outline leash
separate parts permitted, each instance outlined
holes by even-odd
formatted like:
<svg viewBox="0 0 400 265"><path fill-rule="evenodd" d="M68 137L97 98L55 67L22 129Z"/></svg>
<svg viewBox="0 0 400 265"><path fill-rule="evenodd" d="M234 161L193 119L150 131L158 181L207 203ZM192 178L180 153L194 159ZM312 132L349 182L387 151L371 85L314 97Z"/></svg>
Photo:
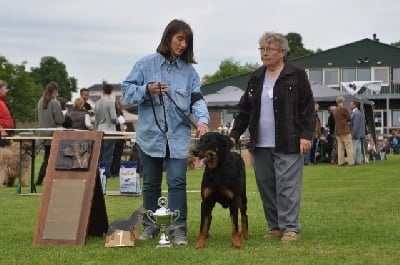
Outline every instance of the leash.
<svg viewBox="0 0 400 265"><path fill-rule="evenodd" d="M166 116L165 104L162 91L160 82L158 82L158 87L160 92L159 97L160 105L164 106L163 107L164 125L165 130L161 128L161 126L158 121L155 111L153 99L151 95L150 94L150 99L153 115L157 126L162 133L165 134L168 132L168 126ZM166 91L164 93L177 109L185 119L187 119L192 126L197 129L197 126L183 111L173 99L170 94Z"/></svg>

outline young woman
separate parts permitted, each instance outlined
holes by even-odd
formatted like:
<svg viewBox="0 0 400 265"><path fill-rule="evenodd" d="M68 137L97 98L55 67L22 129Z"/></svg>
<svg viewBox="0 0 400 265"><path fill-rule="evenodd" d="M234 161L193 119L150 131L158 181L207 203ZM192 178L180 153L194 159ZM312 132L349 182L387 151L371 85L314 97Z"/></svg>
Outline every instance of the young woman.
<svg viewBox="0 0 400 265"><path fill-rule="evenodd" d="M172 20L165 29L156 53L147 56L138 61L122 85L123 95L128 102L138 104L138 124L136 140L143 171L143 192L144 208L154 211L160 207L156 204L161 194L161 186L163 170L165 165L169 207L172 211L179 210L181 215L170 229L170 233L173 243L184 246L188 243L186 235L187 231L186 221L187 214L186 180L187 160L191 137L191 127L189 117L191 113L197 126L197 132L201 135L208 131L209 116L206 103L200 90L201 83L198 75L192 64L196 63L194 58L193 47L193 34L189 25L182 20ZM145 217L143 221L144 229L140 239L144 240L155 237L159 230Z"/></svg>
<svg viewBox="0 0 400 265"><path fill-rule="evenodd" d="M40 99L37 104L36 110L36 116L38 119L40 128L48 128L50 130L40 131L40 136L52 136L53 132L52 128L61 127L65 120L64 114L63 114L60 102L55 99L58 95L59 85L55 82L49 82L45 87L44 94ZM45 152L42 164L39 173L36 185L41 185L45 176L49 158L51 145L51 140L44 140L43 143Z"/></svg>

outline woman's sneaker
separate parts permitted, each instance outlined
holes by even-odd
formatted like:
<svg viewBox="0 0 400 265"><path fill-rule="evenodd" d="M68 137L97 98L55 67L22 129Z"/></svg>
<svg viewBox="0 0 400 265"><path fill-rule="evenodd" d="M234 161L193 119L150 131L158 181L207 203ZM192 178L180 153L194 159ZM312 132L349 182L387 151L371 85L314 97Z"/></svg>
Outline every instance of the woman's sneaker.
<svg viewBox="0 0 400 265"><path fill-rule="evenodd" d="M147 240L155 238L159 232L159 230L151 226L146 226L148 227L145 227L142 233L138 239L141 240Z"/></svg>
<svg viewBox="0 0 400 265"><path fill-rule="evenodd" d="M177 235L179 236L175 236L173 239L173 243L177 245L187 245L188 243L188 241L185 235Z"/></svg>

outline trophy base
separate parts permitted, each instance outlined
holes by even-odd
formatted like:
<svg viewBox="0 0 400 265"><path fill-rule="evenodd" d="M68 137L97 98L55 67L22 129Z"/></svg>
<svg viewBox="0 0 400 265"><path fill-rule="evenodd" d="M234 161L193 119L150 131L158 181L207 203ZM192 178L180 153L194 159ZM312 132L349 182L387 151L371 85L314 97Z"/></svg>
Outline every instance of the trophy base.
<svg viewBox="0 0 400 265"><path fill-rule="evenodd" d="M157 248L160 248L171 247L172 245L170 241L164 232L163 234L162 232L160 239L158 243Z"/></svg>

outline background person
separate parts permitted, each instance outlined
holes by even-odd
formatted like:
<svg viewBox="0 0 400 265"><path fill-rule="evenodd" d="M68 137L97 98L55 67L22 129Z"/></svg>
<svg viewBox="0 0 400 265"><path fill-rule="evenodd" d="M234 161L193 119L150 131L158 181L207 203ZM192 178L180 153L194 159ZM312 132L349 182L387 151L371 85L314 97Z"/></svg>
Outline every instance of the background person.
<svg viewBox="0 0 400 265"><path fill-rule="evenodd" d="M321 123L318 114L317 114L320 107L319 103L317 102L314 103L316 115L315 116L315 123L314 136L312 140L311 147L310 152L309 150L310 156L310 160L311 164L316 164L317 160L316 159L316 151L321 135Z"/></svg>
<svg viewBox="0 0 400 265"><path fill-rule="evenodd" d="M239 113L235 118L233 128L230 135L235 143L248 127L250 135L249 151L253 154L255 175L263 206L264 212L270 231L266 234L266 238L280 237L282 242L298 241L300 234L300 225L298 220L299 214L303 175L303 155L309 152L315 126L315 113L313 95L307 75L304 69L299 68L286 62L286 57L289 50L288 40L282 34L265 32L259 40L261 59L264 65L252 73L245 92L239 102Z"/></svg>
<svg viewBox="0 0 400 265"><path fill-rule="evenodd" d="M369 156L370 161L382 160L381 159L381 157L379 152L378 152L374 141L373 138L370 138L369 143L368 141L367 149Z"/></svg>
<svg viewBox="0 0 400 265"><path fill-rule="evenodd" d="M35 109L36 115L38 119L40 128L52 128L61 127L65 120L64 114L63 114L60 102L56 99L58 95L59 85L55 82L51 82L46 85L45 89L44 94L39 100ZM45 176L49 158L51 146L51 139L47 140L43 140L44 148L44 154L43 161L40 168L38 178L35 185L41 185ZM41 136L53 136L53 130L49 130L45 131L40 131L39 134Z"/></svg>
<svg viewBox="0 0 400 265"><path fill-rule="evenodd" d="M336 106L330 106L328 110L329 111L328 124L329 133L328 136L328 153L330 160L331 164L336 164L337 162L337 140L335 134L335 127L334 112L336 108Z"/></svg>
<svg viewBox="0 0 400 265"><path fill-rule="evenodd" d="M122 139L118 139L116 140L115 141L115 145L113 155L113 159L110 170L111 174L112 177L116 177L119 176L120 169L121 163L121 156L122 158L125 142L126 141ZM123 108L119 100L118 99L115 103L116 112L119 122L120 123L116 125L116 131L125 132L126 130L125 119L123 115Z"/></svg>
<svg viewBox="0 0 400 265"><path fill-rule="evenodd" d="M352 138L349 124L351 117L348 111L344 106L345 100L343 96L338 96L336 99L337 104L337 108L336 108L334 113L335 125L335 133L337 141L338 150L338 166L345 166L345 160L344 155L346 151L348 161L348 165L354 165L355 161L354 160L352 146Z"/></svg>
<svg viewBox="0 0 400 265"><path fill-rule="evenodd" d="M361 157L364 152L362 152L362 141L364 141L365 135L365 119L364 115L360 110L360 103L355 101L351 101L350 103L350 107L352 110L350 125L351 134L352 138L352 143L353 155L355 159L355 164L360 166L361 162Z"/></svg>
<svg viewBox="0 0 400 265"><path fill-rule="evenodd" d="M118 118L116 112L115 106L115 102L111 99L111 95L113 88L113 86L107 83L103 83L103 89L102 98L95 103L95 118L97 129L98 131L109 132L116 132L116 126L118 123ZM113 160L113 155L115 144L115 140L111 140L103 140L101 151L100 160L105 166L105 172L106 178L111 178L111 164Z"/></svg>
<svg viewBox="0 0 400 265"><path fill-rule="evenodd" d="M396 129L392 129L391 132L391 136L389 138L390 147L391 147L393 154L399 154L400 142L400 137L398 135L398 130Z"/></svg>
<svg viewBox="0 0 400 265"><path fill-rule="evenodd" d="M87 130L91 130L93 129L93 125L92 125L90 116L88 112L84 107L84 102L81 98L77 98L74 102L72 110L69 111L68 114L71 120L71 128L74 129Z"/></svg>
<svg viewBox="0 0 400 265"><path fill-rule="evenodd" d="M196 63L193 50L193 32L189 25L183 21L174 19L165 28L156 52L141 59L136 63L128 76L122 84L123 97L130 103L138 103L138 126L136 136L137 148L142 166L143 184L143 203L145 208L154 211L160 207L156 204L161 194L161 187L163 170L165 161L166 179L168 187L168 197L169 207L172 211L179 210L181 215L170 229L170 233L173 243L180 245L188 244L187 235L187 205L186 182L187 160L191 138L191 126L188 118L192 114L197 126L197 133L201 135L208 131L209 116L206 103L200 90L201 84L199 76L192 65ZM140 239L145 240L155 237L159 230L144 216L143 225L144 229ZM166 91L171 98L165 95ZM183 113L179 112L178 107Z"/></svg>
<svg viewBox="0 0 400 265"><path fill-rule="evenodd" d="M0 80L0 130L1 136L7 136L12 133L6 129L15 129L15 123L11 110L8 105L6 100L6 96L8 92L8 85L6 81ZM6 140L0 138L0 147L9 146L10 142Z"/></svg>
<svg viewBox="0 0 400 265"><path fill-rule="evenodd" d="M80 91L80 96L81 98L84 102L84 108L86 109L90 116L92 116L94 115L94 111L91 105L90 105L88 101L90 97L90 94L89 89L86 88L82 88Z"/></svg>

